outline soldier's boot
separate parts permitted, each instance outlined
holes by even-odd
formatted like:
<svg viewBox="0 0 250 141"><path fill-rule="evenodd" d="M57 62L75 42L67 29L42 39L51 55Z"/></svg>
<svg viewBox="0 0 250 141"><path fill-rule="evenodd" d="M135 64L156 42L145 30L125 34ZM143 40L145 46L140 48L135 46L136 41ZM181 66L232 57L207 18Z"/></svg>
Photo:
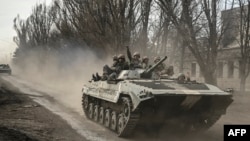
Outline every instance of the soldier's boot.
<svg viewBox="0 0 250 141"><path fill-rule="evenodd" d="M97 73L96 72L96 77L97 81L101 80L101 76Z"/></svg>
<svg viewBox="0 0 250 141"><path fill-rule="evenodd" d="M105 73L103 73L101 80L104 81L108 79L108 75Z"/></svg>
<svg viewBox="0 0 250 141"><path fill-rule="evenodd" d="M113 73L109 75L109 80L115 80L117 76L117 75L114 71Z"/></svg>
<svg viewBox="0 0 250 141"><path fill-rule="evenodd" d="M97 79L93 73L92 76L92 80L97 81Z"/></svg>

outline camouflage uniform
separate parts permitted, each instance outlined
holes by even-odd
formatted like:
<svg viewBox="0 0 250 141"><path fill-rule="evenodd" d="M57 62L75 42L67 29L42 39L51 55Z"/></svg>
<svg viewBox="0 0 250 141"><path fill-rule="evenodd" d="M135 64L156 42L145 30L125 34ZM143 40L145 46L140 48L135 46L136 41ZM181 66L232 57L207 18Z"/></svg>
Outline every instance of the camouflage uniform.
<svg viewBox="0 0 250 141"><path fill-rule="evenodd" d="M110 67L107 65L106 64L103 68L103 74L101 80L107 80L109 76L110 75L116 71L116 68L118 64L118 58L115 54L115 56L113 56L113 63L111 67Z"/></svg>
<svg viewBox="0 0 250 141"><path fill-rule="evenodd" d="M167 68L167 72L165 72L169 75L167 76L173 76L174 74L174 70L173 66L170 66Z"/></svg>
<svg viewBox="0 0 250 141"><path fill-rule="evenodd" d="M137 52L136 51L133 55L133 57L131 61L131 66L134 68L142 68L141 63L142 63L140 59L140 54Z"/></svg>
<svg viewBox="0 0 250 141"><path fill-rule="evenodd" d="M160 78L160 76L167 73L166 66L164 63L162 63L158 65L154 70L154 74L153 74L155 78ZM160 62L160 57L155 57L154 61L155 65L159 60Z"/></svg>
<svg viewBox="0 0 250 141"><path fill-rule="evenodd" d="M154 71L158 74L160 75L165 74L167 73L166 66L166 65L162 63L161 65L160 63L160 65L156 67Z"/></svg>
<svg viewBox="0 0 250 141"><path fill-rule="evenodd" d="M125 59L125 56L122 54L121 53L118 57L118 59L117 63L114 64L112 68L108 69L108 68L105 69L109 71L108 75L106 75L105 79L108 80L115 80L120 72L123 70L128 70L129 68L129 66Z"/></svg>
<svg viewBox="0 0 250 141"><path fill-rule="evenodd" d="M127 47L127 55L130 62L129 67L130 65L130 69L141 68L142 68L141 64L140 55L138 52L136 52L133 54L133 58L132 56L128 46Z"/></svg>
<svg viewBox="0 0 250 141"><path fill-rule="evenodd" d="M137 59L132 59L130 67L131 66L133 68L142 68L141 63L141 61Z"/></svg>
<svg viewBox="0 0 250 141"><path fill-rule="evenodd" d="M113 63L111 68L115 68L117 66L118 62L118 58L115 54L115 56L113 56Z"/></svg>
<svg viewBox="0 0 250 141"><path fill-rule="evenodd" d="M142 61L141 65L143 69L148 69L150 67L148 62L149 60L147 56L144 56L142 60Z"/></svg>
<svg viewBox="0 0 250 141"><path fill-rule="evenodd" d="M128 70L129 68L128 62L126 62L125 57L123 54L120 54L118 57L118 62L116 68L116 73L118 74L123 70Z"/></svg>

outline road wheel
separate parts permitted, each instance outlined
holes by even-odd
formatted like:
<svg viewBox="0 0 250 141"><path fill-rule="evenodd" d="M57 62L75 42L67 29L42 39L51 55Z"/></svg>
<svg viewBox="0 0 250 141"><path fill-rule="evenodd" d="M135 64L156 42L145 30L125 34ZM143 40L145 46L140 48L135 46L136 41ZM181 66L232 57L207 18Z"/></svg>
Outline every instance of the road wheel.
<svg viewBox="0 0 250 141"><path fill-rule="evenodd" d="M105 110L104 123L105 127L109 127L110 125L111 118L110 114L110 110L108 109Z"/></svg>
<svg viewBox="0 0 250 141"><path fill-rule="evenodd" d="M97 122L98 121L99 111L99 105L95 105L94 108L93 118L95 122L96 121Z"/></svg>
<svg viewBox="0 0 250 141"><path fill-rule="evenodd" d="M124 113L124 117L127 121L129 119L131 110L131 104L129 98L125 97L121 100L123 100L123 111L122 112Z"/></svg>
<svg viewBox="0 0 250 141"><path fill-rule="evenodd" d="M102 107L100 107L99 112L99 117L98 118L100 119L98 120L100 124L104 124L104 108Z"/></svg>
<svg viewBox="0 0 250 141"><path fill-rule="evenodd" d="M88 113L88 117L91 119L93 119L94 108L94 104L92 103L90 103L89 106Z"/></svg>
<svg viewBox="0 0 250 141"><path fill-rule="evenodd" d="M125 114L119 114L118 117L118 123L117 130L118 134L121 134L125 126L126 122L124 115Z"/></svg>
<svg viewBox="0 0 250 141"><path fill-rule="evenodd" d="M116 131L117 123L117 115L115 111L114 110L111 114L111 129L115 131Z"/></svg>
<svg viewBox="0 0 250 141"><path fill-rule="evenodd" d="M86 117L89 118L88 112L89 102L89 96L85 94L83 94L82 97L82 107Z"/></svg>

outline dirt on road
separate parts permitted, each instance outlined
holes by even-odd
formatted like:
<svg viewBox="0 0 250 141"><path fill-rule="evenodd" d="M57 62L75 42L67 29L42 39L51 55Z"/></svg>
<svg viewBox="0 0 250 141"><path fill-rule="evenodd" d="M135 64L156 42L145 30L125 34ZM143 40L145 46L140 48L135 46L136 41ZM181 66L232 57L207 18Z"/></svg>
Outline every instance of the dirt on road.
<svg viewBox="0 0 250 141"><path fill-rule="evenodd" d="M250 124L250 92L233 94L233 103L228 108L226 114L221 117L208 131L204 132L184 135L180 132L169 132L169 126L165 125L157 134L145 133L142 131L135 131L135 135L130 138L120 138L116 136L116 134L102 126L86 119L82 111L78 113L78 109L80 106L81 94L77 95L69 94L71 95L65 95L59 91L57 93L38 84L36 84L30 81L23 81L14 76L9 76L0 78L0 141L57 141L82 141L86 140L101 141L163 141L167 140L174 141L223 141L223 126L226 124ZM62 96L68 102L60 101ZM1 78L3 78L4 83L1 83ZM64 82L69 85L71 84Z"/></svg>
<svg viewBox="0 0 250 141"><path fill-rule="evenodd" d="M81 141L86 140L68 125L67 122L62 119L57 115L54 114L47 109L35 102L25 94L19 92L17 88L15 88L9 84L4 83L0 79L0 141L58 141Z"/></svg>

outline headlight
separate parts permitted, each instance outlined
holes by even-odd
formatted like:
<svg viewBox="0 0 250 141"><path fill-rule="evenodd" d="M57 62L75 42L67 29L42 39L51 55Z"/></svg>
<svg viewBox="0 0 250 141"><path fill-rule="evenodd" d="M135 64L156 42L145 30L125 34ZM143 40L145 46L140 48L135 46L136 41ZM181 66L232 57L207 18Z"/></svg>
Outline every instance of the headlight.
<svg viewBox="0 0 250 141"><path fill-rule="evenodd" d="M148 97L152 97L153 95L150 91L146 91L146 96Z"/></svg>
<svg viewBox="0 0 250 141"><path fill-rule="evenodd" d="M140 92L139 97L142 98L153 97L153 96L152 92L144 90Z"/></svg>

